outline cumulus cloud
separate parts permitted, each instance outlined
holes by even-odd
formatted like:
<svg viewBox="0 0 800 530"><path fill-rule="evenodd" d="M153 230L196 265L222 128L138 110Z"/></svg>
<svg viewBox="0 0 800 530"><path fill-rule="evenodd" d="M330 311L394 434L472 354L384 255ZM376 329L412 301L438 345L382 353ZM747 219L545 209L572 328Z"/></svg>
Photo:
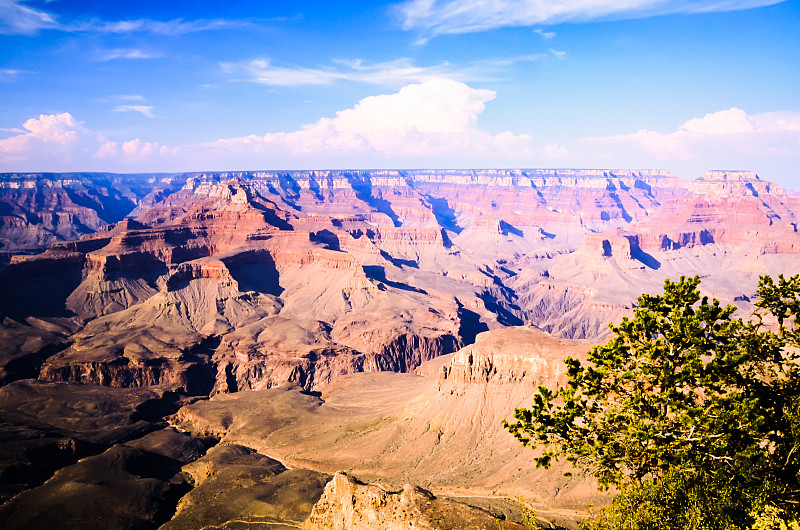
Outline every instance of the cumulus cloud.
<svg viewBox="0 0 800 530"><path fill-rule="evenodd" d="M741 109L734 107L729 109L707 114L684 122L674 131L666 133L644 129L634 133L582 139L579 143L590 152L617 159L658 161L673 168L691 168L694 173L698 172L701 164L707 169L714 167L749 167L770 168L782 160L797 159L800 163L800 112L772 112L750 115Z"/></svg>
<svg viewBox="0 0 800 530"><path fill-rule="evenodd" d="M174 157L181 151L176 147L170 147L154 142L147 142L137 139L120 142L108 140L102 141L92 155L93 159L109 159L118 164L122 164L126 167L146 167L150 168L159 167L152 164L160 164L160 170L164 171L164 164L170 167L178 160Z"/></svg>
<svg viewBox="0 0 800 530"><path fill-rule="evenodd" d="M298 168L439 167L546 167L550 166L595 167L664 167L684 176L697 176L711 168L756 169L769 179L771 170L785 176L787 167L800 167L800 112L771 112L752 115L737 107L686 120L669 133L645 129L633 133L583 139L563 145L552 143L538 146L531 135L507 131L495 134L480 128L479 118L496 95L493 90L477 89L455 80L438 79L408 85L394 92L364 98L351 107L292 131L255 134L175 147L135 138L109 139L103 134L89 130L69 113L40 115L25 122L21 128L0 129L10 137L0 140L0 171L169 171Z"/></svg>
<svg viewBox="0 0 800 530"><path fill-rule="evenodd" d="M71 145L77 141L83 127L68 113L53 115L41 115L37 118L32 118L26 121L23 125L24 132L0 141L0 154L4 161L14 161L25 157L32 151L45 146L51 150L59 153L67 151Z"/></svg>
<svg viewBox="0 0 800 530"><path fill-rule="evenodd" d="M383 167L437 166L466 167L472 165L529 165L531 160L564 158L566 149L555 145L538 148L530 135L506 131L495 135L480 128L478 121L486 106L497 95L491 90L474 88L451 79L435 79L420 83L409 84L394 92L363 98L353 106L295 130L221 139L211 142L171 147L139 139L113 139L87 129L69 114L44 115L26 122L23 130L0 142L0 166L6 170L51 171L79 170L148 171L173 171L199 169L243 169L287 167Z"/></svg>
<svg viewBox="0 0 800 530"><path fill-rule="evenodd" d="M484 31L503 27L559 24L565 22L581 22L609 18L621 19L645 17L668 14L686 14L738 10L759 7L779 3L786 0L678 0L667 2L660 0L441 0L408 0L396 6L405 30L418 29L433 34L457 34Z"/></svg>
<svg viewBox="0 0 800 530"><path fill-rule="evenodd" d="M372 160L389 160L435 158L455 160L493 157L502 158L523 158L535 155L530 136L506 132L496 135L480 130L477 124L478 116L485 110L485 104L495 98L495 92L484 89L476 89L457 81L446 79L436 79L417 84L407 85L395 93L367 97L361 100L353 107L339 112L332 118L324 118L297 131L273 133L221 140L204 145L203 149L231 153L263 153L284 157L287 153L301 161L305 157L350 160L360 157Z"/></svg>
<svg viewBox="0 0 800 530"><path fill-rule="evenodd" d="M113 164L113 170L122 171L146 168L155 168L175 160L178 150L151 142L144 142L138 139L126 141L121 144L106 138L103 134L89 130L69 113L44 114L26 121L23 125L23 129L5 129L6 132L15 132L13 136L0 140L0 168L5 170L36 171L62 171L94 169L99 170L109 170L108 163ZM102 165L94 164L93 160L101 160Z"/></svg>
<svg viewBox="0 0 800 530"><path fill-rule="evenodd" d="M155 155L173 155L178 153L178 148L172 148L160 144L156 142L145 142L138 139L123 142L121 148L122 153L129 159L133 159L138 160L144 158L149 158Z"/></svg>
<svg viewBox="0 0 800 530"><path fill-rule="evenodd" d="M547 144L541 151L541 158L549 160L565 159L569 156L569 152L567 148L560 146L556 144Z"/></svg>
<svg viewBox="0 0 800 530"><path fill-rule="evenodd" d="M114 108L113 111L118 112L137 112L145 116L150 118L154 118L155 116L152 112L153 106L145 105L119 105Z"/></svg>

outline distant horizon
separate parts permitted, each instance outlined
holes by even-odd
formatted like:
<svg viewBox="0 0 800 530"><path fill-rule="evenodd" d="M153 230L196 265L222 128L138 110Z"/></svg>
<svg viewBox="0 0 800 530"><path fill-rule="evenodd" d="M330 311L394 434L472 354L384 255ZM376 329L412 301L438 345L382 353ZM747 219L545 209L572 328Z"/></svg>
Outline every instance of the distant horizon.
<svg viewBox="0 0 800 530"><path fill-rule="evenodd" d="M546 167L502 166L466 167L462 168L454 167L412 167L404 168L387 166L362 168L351 167L335 168L282 168L191 170L180 171L132 171L128 172L95 170L89 171L0 171L0 175L42 175L49 174L58 175L81 174L104 175L180 175L203 174L236 173L277 173L281 172L294 173L332 172L331 173L392 171L403 172L436 171L448 172L491 171L525 172L544 171L567 171L628 172L661 172L668 173L673 177L685 180L697 180L709 173L753 173L760 180L777 183L777 181L766 177L757 171L748 169L709 169L694 178L680 175L667 168L647 167L626 168L622 167Z"/></svg>

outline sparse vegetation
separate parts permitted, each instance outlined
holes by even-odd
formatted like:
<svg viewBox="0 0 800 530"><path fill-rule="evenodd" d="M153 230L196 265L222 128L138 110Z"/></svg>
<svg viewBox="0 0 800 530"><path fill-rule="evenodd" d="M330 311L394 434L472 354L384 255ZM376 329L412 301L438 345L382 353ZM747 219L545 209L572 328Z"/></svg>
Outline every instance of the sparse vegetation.
<svg viewBox="0 0 800 530"><path fill-rule="evenodd" d="M658 529L795 528L800 507L800 337L800 275L787 279L781 275L776 282L766 275L760 279L754 319L747 321L733 317L737 308L701 296L698 277L665 282L663 295L640 295L634 317L611 326L614 336L607 344L592 348L587 366L572 358L567 359L568 384L554 392L540 386L531 407L516 409L514 422L503 424L522 444L542 448L535 465L546 467L559 457L593 473L602 487L614 486L620 490L612 505L584 524L587 529ZM769 322L777 323L777 333L767 328Z"/></svg>
<svg viewBox="0 0 800 530"><path fill-rule="evenodd" d="M536 530L540 529L541 525L538 523L535 509L522 497L517 498L517 504L520 510L520 519L522 524L528 528Z"/></svg>

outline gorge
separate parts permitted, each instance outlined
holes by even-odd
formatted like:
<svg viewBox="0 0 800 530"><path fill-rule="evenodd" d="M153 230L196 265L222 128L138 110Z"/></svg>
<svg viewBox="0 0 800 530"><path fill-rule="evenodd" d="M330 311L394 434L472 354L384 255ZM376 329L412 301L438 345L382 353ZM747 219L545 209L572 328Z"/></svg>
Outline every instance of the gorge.
<svg viewBox="0 0 800 530"><path fill-rule="evenodd" d="M0 174L0 421L3 425L0 524L10 529L60 523L65 527L173 528L226 527L369 527L370 510L407 528L453 528L521 522L514 498L528 498L542 518L573 526L589 504L605 502L589 477L563 477L569 467L535 470L529 453L499 425L541 385L554 387L562 381L566 355L580 357L608 336L608 324L630 314L639 293L658 291L665 278L701 275L706 293L750 313L759 274L798 273L800 196L745 171L711 171L692 181L661 170L518 170L265 171L168 174ZM343 498L361 506L359 513L347 512Z"/></svg>

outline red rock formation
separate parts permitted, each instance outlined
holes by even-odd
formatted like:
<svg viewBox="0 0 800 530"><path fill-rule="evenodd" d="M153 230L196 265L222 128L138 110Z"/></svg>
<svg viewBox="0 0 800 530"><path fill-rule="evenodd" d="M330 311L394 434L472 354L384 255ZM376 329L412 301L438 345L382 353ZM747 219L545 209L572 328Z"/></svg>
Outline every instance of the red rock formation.
<svg viewBox="0 0 800 530"><path fill-rule="evenodd" d="M431 357L460 348L484 329L528 322L562 336L598 338L607 333L607 323L629 313L639 292L656 290L665 277L725 269L725 275L708 277L709 288L724 298L746 300L752 294L758 272L789 272L800 248L796 215L800 202L751 173L711 172L690 183L662 171L572 170L423 170L419 171L245 172L156 177L7 175L0 181L8 209L9 248L22 248L31 241L21 231L46 209L71 227L39 241L82 236L70 241L55 241L41 256L18 256L0 275L7 292L0 306L24 330L26 316L67 318L73 329L62 352L26 352L27 359L45 359L40 377L121 385L165 384L186 389L189 371L203 372L203 387L218 392L270 387L289 381L315 389L341 374L366 370L409 370ZM264 335L278 316L297 325L323 326L309 340L296 333L279 340ZM133 219L118 214L124 203L132 208ZM95 232L82 235L77 223ZM31 325L30 336L42 336Z"/></svg>

